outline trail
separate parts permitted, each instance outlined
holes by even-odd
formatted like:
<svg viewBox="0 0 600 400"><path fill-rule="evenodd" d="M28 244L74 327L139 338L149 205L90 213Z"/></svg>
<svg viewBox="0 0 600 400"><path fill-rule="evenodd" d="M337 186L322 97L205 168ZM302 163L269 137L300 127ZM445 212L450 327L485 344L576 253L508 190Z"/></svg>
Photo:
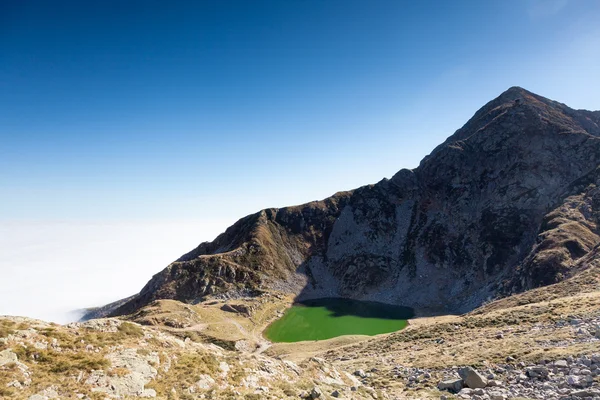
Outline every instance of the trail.
<svg viewBox="0 0 600 400"><path fill-rule="evenodd" d="M254 340L258 345L253 354L261 354L268 349L271 345L271 343L265 340L261 336L256 335L254 331L251 333L246 330L240 323L232 319L228 318L224 320L234 325L240 332L244 336Z"/></svg>

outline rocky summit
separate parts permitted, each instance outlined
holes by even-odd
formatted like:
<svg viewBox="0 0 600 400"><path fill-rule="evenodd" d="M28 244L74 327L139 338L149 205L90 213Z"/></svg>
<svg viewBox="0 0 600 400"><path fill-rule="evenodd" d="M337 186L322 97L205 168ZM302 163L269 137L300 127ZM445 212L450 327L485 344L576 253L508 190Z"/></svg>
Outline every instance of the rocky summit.
<svg viewBox="0 0 600 400"><path fill-rule="evenodd" d="M154 276L139 294L88 312L87 321L63 326L21 317L0 317L0 398L36 400L65 399L102 400L152 398L167 400L224 399L256 399L517 400L600 400L600 168L600 112L578 111L515 86L490 102L412 170L401 170L390 179L300 206L264 210L240 220L210 243L203 243ZM282 321L295 301L330 297L367 300L413 308L416 315L403 330L375 335L344 335L325 340L271 343L263 333L276 320ZM345 316L344 312L330 306L334 318Z"/></svg>
<svg viewBox="0 0 600 400"><path fill-rule="evenodd" d="M402 169L391 178L350 191L340 192L326 199L298 206L264 210L241 219L210 243L203 243L171 264L152 278L139 294L111 310L113 315L129 314L159 299L174 299L194 304L211 296L234 297L258 294L267 290L277 290L293 294L298 298L341 297L411 306L422 313L460 313L472 310L487 301L558 282L581 272L598 262L596 245L600 242L598 224L600 200L600 113L573 109L515 86L485 105L461 128L435 149L414 170Z"/></svg>

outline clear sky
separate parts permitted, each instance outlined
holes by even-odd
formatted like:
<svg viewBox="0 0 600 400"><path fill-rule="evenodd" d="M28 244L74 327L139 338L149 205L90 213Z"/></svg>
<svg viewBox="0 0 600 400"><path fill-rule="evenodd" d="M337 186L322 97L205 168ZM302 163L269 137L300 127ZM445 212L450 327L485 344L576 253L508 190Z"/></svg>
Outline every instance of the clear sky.
<svg viewBox="0 0 600 400"><path fill-rule="evenodd" d="M42 242L60 252L52 261L70 265L83 256L73 251L91 240L76 227L103 224L101 238L118 236L140 265L141 282L169 262L149 256L143 242L161 246L156 234L168 225L173 259L198 242L209 239L238 218L263 208L298 204L389 177L402 167L412 168L439 143L461 126L477 109L509 87L517 85L577 108L600 109L600 1L592 0L421 1L377 0L201 1L0 1L0 225L0 253L10 247L12 258L0 254L0 269L14 274L29 268L26 256L48 254L34 247ZM121 253L103 247L85 254L100 265L129 268ZM38 236L40 226L61 226L46 233L57 242L51 245ZM137 225L137 234L123 234L122 223ZM65 224L70 224L69 233L61 236Z"/></svg>

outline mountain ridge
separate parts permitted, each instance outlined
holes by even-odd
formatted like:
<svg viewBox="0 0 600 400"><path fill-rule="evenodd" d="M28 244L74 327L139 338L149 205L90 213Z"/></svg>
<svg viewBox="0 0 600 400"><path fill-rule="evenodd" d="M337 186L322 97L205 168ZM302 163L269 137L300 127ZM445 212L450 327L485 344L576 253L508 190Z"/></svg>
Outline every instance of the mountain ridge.
<svg viewBox="0 0 600 400"><path fill-rule="evenodd" d="M389 179L298 206L265 209L240 219L212 242L205 242L182 256L152 278L139 294L113 311L113 315L128 314L155 300L165 298L194 303L208 296L229 296L252 295L267 290L280 290L296 294L299 299L338 296L400 304L420 309L459 312L470 311L487 300L557 282L569 276L575 264L600 242L597 208L600 204L596 186L600 181L600 112L573 109L518 87L512 87L485 105L463 126L425 157L416 169L401 169Z"/></svg>

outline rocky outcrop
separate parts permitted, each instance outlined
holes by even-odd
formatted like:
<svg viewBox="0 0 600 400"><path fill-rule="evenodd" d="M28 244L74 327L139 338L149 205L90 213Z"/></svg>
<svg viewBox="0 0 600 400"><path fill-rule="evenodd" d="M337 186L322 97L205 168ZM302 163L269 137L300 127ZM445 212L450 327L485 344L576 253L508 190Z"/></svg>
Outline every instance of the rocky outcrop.
<svg viewBox="0 0 600 400"><path fill-rule="evenodd" d="M187 337L183 340L160 328L143 326L115 319L101 319L62 326L24 318L0 316L0 370L0 398L38 400L61 399L178 399L231 398L298 399L303 391L299 388L317 385L312 392L324 398L323 391L350 392L350 388L357 384L353 378L322 359L312 358L298 363L240 351L229 351L213 344L195 341ZM352 397L358 399L373 399L365 390L372 388L359 384L363 393L354 393Z"/></svg>
<svg viewBox="0 0 600 400"><path fill-rule="evenodd" d="M486 374L490 379L485 378L471 367L462 368L459 372L469 370L468 375L460 379L452 379L441 381L438 385L438 390L456 393L459 399L492 399L504 400L518 398L536 398L569 400L581 398L595 398L600 397L600 392L594 379L600 375L599 365L600 355L576 357L569 356L567 359L545 362L528 366L523 363L498 365L488 368ZM468 381L474 374L481 375L474 381ZM453 387L450 382L457 382ZM448 398L442 394L442 399ZM451 370L444 373L453 373Z"/></svg>
<svg viewBox="0 0 600 400"><path fill-rule="evenodd" d="M472 310L487 300L557 282L583 270L596 259L596 247L600 241L598 219L600 172L600 113L573 109L515 86L484 106L460 129L439 146L413 170L401 170L391 178L352 191L338 193L327 199L299 206L265 210L243 218L210 243L203 243L153 277L139 294L119 307L113 314L129 313L157 299L166 298L194 302L211 295L234 297L274 289L295 293L301 298L337 296L394 303L421 309L460 312Z"/></svg>

